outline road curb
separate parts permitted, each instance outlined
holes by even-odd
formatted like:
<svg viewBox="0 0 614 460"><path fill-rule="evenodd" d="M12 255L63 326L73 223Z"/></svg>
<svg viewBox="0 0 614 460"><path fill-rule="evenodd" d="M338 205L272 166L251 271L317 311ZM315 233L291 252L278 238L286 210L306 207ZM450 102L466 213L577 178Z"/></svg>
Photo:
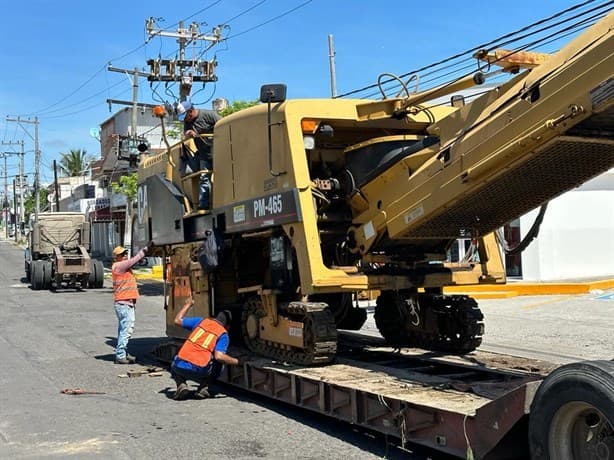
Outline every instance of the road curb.
<svg viewBox="0 0 614 460"><path fill-rule="evenodd" d="M541 283L513 282L503 285L483 285L451 287L444 288L444 293L449 294L467 294L473 297L485 299L492 298L505 298L517 296L546 295L570 295L587 294L593 291L602 290L614 289L614 279L605 279L582 282L547 282Z"/></svg>

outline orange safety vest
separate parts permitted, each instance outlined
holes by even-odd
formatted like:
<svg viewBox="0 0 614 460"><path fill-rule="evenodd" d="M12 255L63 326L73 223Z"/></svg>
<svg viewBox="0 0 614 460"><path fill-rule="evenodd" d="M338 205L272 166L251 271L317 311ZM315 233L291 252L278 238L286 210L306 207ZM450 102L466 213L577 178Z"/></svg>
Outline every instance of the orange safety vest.
<svg viewBox="0 0 614 460"><path fill-rule="evenodd" d="M177 356L181 359L199 367L206 367L211 361L213 352L216 344L220 336L228 331L219 322L208 318L204 318L193 330L180 349Z"/></svg>
<svg viewBox="0 0 614 460"><path fill-rule="evenodd" d="M113 265L112 269L112 273L114 296L114 301L128 301L128 300L136 302L139 296L136 280L131 270L121 273L116 272Z"/></svg>

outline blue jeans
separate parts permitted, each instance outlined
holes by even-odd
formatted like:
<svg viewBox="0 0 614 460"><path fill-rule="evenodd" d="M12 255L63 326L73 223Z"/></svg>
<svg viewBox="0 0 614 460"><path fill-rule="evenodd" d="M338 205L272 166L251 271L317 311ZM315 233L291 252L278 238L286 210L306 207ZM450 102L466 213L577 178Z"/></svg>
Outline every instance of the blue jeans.
<svg viewBox="0 0 614 460"><path fill-rule="evenodd" d="M195 155L184 154L180 158L180 164L179 168L181 176L203 170L212 170L212 162L210 158L211 153L209 148L208 150L200 151ZM211 173L203 173L200 177L199 186L198 209L210 209L211 181Z"/></svg>
<svg viewBox="0 0 614 460"><path fill-rule="evenodd" d="M199 195L199 202L198 209L210 209L210 196L211 188L210 173L208 174L203 173L200 178Z"/></svg>
<svg viewBox="0 0 614 460"><path fill-rule="evenodd" d="M224 365L216 361L212 361L209 365L203 368L199 371L182 368L176 365L176 361L177 357L175 357L171 366L171 375L177 384L190 380L194 381L200 384L208 382L217 379L220 375L224 368Z"/></svg>
<svg viewBox="0 0 614 460"><path fill-rule="evenodd" d="M128 342L134 331L135 317L135 308L125 304L116 302L114 305L116 314L118 319L118 324L117 343L115 353L117 359L121 359L126 358Z"/></svg>

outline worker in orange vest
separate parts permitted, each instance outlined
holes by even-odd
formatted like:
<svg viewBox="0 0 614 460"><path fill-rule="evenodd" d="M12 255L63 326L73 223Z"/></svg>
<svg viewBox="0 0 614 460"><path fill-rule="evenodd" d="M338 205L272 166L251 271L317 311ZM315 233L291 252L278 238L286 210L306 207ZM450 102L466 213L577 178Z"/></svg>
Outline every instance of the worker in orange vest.
<svg viewBox="0 0 614 460"><path fill-rule="evenodd" d="M128 250L122 246L118 246L113 249L113 255L115 259L111 269L112 273L115 311L118 319L118 328L117 341L115 353L115 364L130 364L136 361L135 357L127 353L127 348L129 340L133 333L135 321L135 308L139 295L136 279L132 271L132 267L142 259L143 259L154 243L151 241L132 258L128 258Z"/></svg>
<svg viewBox="0 0 614 460"><path fill-rule="evenodd" d="M200 384L193 396L198 399L204 399L210 397L207 385L221 374L224 364L231 365L243 365L243 359L234 358L226 353L229 345L229 337L228 332L232 319L232 313L227 310L222 311L214 318L192 317L188 318L183 317L194 304L194 299L190 296L174 319L175 324L191 331L188 337L173 360L171 367L171 373L177 385L174 399L178 400L185 399L189 392L187 380L195 381Z"/></svg>

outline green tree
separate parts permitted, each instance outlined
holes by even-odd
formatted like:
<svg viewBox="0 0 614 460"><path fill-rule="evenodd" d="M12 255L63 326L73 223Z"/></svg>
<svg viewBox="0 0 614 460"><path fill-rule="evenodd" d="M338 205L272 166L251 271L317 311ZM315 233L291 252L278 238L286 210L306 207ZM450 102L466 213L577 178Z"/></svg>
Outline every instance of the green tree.
<svg viewBox="0 0 614 460"><path fill-rule="evenodd" d="M84 175L84 171L89 167L89 163L93 160L93 157L87 154L86 150L80 149L72 149L68 152L60 153L61 158L59 162L60 175L71 177Z"/></svg>
<svg viewBox="0 0 614 460"><path fill-rule="evenodd" d="M224 109L220 111L220 115L223 117L227 116L231 114L252 106L256 105L260 102L257 100L249 101L241 100L237 100L232 102L229 106Z"/></svg>
<svg viewBox="0 0 614 460"><path fill-rule="evenodd" d="M124 237L123 245L129 248L132 244L132 235L131 231L132 227L132 217L135 201L137 194L137 172L124 175L119 178L119 182L112 182L111 185L113 192L123 194L126 198L125 228L126 230Z"/></svg>
<svg viewBox="0 0 614 460"><path fill-rule="evenodd" d="M183 134L183 122L177 121L172 121L169 126L167 126L166 130L166 134L169 139L173 141L177 141L181 139Z"/></svg>
<svg viewBox="0 0 614 460"><path fill-rule="evenodd" d="M124 175L119 178L119 182L113 182L111 185L113 192L122 194L126 196L129 202L133 202L136 197L137 191L137 172L125 175Z"/></svg>
<svg viewBox="0 0 614 460"><path fill-rule="evenodd" d="M34 214L36 202L34 191L25 197L24 204L24 219L26 223L29 222L29 215ZM49 191L45 188L40 188L39 191L39 197L41 212L48 204L48 199Z"/></svg>

